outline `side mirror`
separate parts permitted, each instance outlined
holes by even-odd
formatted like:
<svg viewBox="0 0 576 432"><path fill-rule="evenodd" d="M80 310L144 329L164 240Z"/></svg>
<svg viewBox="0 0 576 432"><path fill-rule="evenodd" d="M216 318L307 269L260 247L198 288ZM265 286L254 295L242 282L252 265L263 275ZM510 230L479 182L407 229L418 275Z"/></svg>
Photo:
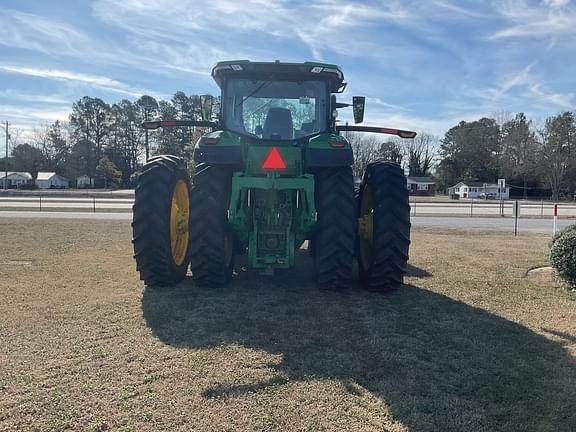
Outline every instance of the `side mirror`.
<svg viewBox="0 0 576 432"><path fill-rule="evenodd" d="M255 128L255 134L261 136L263 135L263 129L261 125L257 125Z"/></svg>
<svg viewBox="0 0 576 432"><path fill-rule="evenodd" d="M362 123L363 121L365 105L365 97L361 96L353 96L353 110L354 122L357 123Z"/></svg>
<svg viewBox="0 0 576 432"><path fill-rule="evenodd" d="M213 97L210 95L201 95L200 98L201 112L201 116L203 121L210 121L212 117L213 105Z"/></svg>

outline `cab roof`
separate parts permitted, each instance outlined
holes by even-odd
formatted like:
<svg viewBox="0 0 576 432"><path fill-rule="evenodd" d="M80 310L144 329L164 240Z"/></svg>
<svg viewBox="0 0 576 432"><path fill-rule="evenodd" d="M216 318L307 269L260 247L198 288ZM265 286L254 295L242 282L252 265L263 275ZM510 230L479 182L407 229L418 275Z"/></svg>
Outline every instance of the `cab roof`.
<svg viewBox="0 0 576 432"><path fill-rule="evenodd" d="M328 79L331 84L331 92L335 93L339 93L343 91L346 85L343 74L339 66L332 64L319 63L315 62L293 63L282 63L278 61L272 62L252 62L248 60L237 60L233 61L225 61L217 63L212 70L212 77L221 88L225 79L233 77L240 78L248 78L264 80L279 79L277 80L298 78L307 79Z"/></svg>

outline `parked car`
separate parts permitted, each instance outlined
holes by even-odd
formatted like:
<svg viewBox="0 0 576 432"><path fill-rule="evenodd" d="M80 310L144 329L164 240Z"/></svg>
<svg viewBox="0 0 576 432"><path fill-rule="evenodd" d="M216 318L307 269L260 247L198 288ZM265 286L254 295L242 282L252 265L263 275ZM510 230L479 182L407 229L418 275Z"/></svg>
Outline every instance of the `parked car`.
<svg viewBox="0 0 576 432"><path fill-rule="evenodd" d="M479 198L484 199L488 199L492 200L497 199L499 198L497 193L480 193L479 196Z"/></svg>

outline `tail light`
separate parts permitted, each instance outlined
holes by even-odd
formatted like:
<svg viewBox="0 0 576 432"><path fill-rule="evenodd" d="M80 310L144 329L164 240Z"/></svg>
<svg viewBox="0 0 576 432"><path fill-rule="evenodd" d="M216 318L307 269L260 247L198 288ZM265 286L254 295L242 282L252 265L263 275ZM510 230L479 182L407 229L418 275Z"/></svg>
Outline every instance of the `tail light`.
<svg viewBox="0 0 576 432"><path fill-rule="evenodd" d="M342 140L332 140L327 143L333 148L344 148L346 145L346 141Z"/></svg>

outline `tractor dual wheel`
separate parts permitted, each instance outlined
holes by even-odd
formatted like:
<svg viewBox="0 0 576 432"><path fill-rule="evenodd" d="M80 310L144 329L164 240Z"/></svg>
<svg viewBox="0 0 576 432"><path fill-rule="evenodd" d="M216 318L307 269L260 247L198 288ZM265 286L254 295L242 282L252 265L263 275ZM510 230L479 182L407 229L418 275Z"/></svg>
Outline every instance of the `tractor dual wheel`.
<svg viewBox="0 0 576 432"><path fill-rule="evenodd" d="M176 156L162 155L150 159L144 166L135 191L135 200L133 208L133 237L134 255L141 280L150 286L174 285L185 277L189 263L189 251L190 235L189 228L190 206L190 181L185 162Z"/></svg>
<svg viewBox="0 0 576 432"><path fill-rule="evenodd" d="M359 195L358 212L359 221L358 238L358 256L360 279L368 289L376 291L388 291L399 287L403 282L403 277L406 272L410 240L410 217L409 196L404 173L399 165L391 162L378 161L368 164L362 182Z"/></svg>
<svg viewBox="0 0 576 432"><path fill-rule="evenodd" d="M235 248L234 235L227 221L227 214L230 199L232 174L230 169L205 164L201 164L196 167L196 173L193 179L190 220L191 238L190 254L192 275L196 284L201 286L214 287L226 285L232 277Z"/></svg>
<svg viewBox="0 0 576 432"><path fill-rule="evenodd" d="M356 208L354 196L353 174L350 166L340 168L325 168L315 172L315 184L316 206L318 217L316 228L312 241L316 280L319 287L325 289L335 289L348 287L352 278L355 242L357 229Z"/></svg>

